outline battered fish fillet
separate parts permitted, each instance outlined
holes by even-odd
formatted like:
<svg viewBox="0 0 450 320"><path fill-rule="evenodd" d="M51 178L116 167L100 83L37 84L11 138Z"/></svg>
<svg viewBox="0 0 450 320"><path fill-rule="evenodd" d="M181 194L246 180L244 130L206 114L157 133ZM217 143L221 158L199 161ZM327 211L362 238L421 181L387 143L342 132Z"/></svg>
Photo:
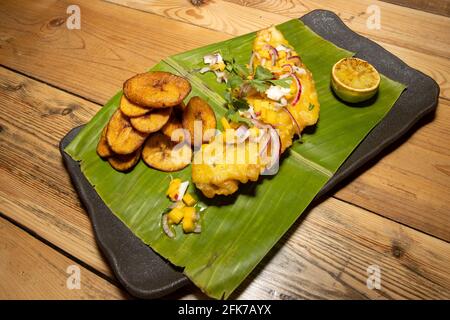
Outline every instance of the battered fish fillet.
<svg viewBox="0 0 450 320"><path fill-rule="evenodd" d="M296 51L289 44L280 31L273 27L259 31L253 45L253 50L254 54L253 65L254 70L259 65L268 69L279 78L285 76L291 72L296 76L300 83L301 91L299 100L294 104L298 88L296 81L292 81L289 93L284 96L287 101L287 106L280 106L280 102L268 98L266 94L261 94L254 91L247 97L247 101L253 108L256 115L259 120L276 128L279 133L282 147L280 152L284 152L291 145L295 134L300 135L305 127L316 124L318 120L320 107L314 81L311 73L307 68ZM277 53L277 58L274 65L272 65L273 48Z"/></svg>
<svg viewBox="0 0 450 320"><path fill-rule="evenodd" d="M270 70L277 79L288 77L292 79L289 90L284 90L282 97L276 97L272 93L282 91L281 87L271 88L272 92L259 93L255 90L248 92L246 99L252 109L253 118L263 124L267 124L276 129L279 139L281 153L291 146L295 135L299 136L306 126L313 125L318 121L320 107L314 81L311 73L304 64L296 51L289 44L280 31L273 27L258 32L253 45L253 55L250 67L254 72L259 64ZM228 195L237 191L239 184L257 180L260 174L267 165L258 157L260 153L246 146L248 153L255 153L258 158L257 164L252 161L243 163L229 162L225 164L218 164L214 162L215 156L207 152L220 142L223 146L227 144L217 139L211 143L203 145L201 151L196 153L192 169L192 177L196 187L202 191L205 196L211 198L217 195ZM202 162L196 159L199 155L203 156Z"/></svg>
<svg viewBox="0 0 450 320"><path fill-rule="evenodd" d="M192 178L197 188L201 190L206 197L211 198L217 195L230 195L238 190L239 183L246 183L249 181L256 181L265 165L258 156L258 145L249 140L244 143L236 144L227 144L223 133L215 138L211 143L202 145L201 149L195 153L192 169Z"/></svg>

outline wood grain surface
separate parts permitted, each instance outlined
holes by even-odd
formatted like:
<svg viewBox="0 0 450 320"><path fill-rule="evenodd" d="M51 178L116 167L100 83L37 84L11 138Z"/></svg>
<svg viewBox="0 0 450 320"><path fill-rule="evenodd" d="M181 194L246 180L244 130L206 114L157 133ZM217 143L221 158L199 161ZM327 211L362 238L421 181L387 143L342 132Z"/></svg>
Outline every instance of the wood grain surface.
<svg viewBox="0 0 450 320"><path fill-rule="evenodd" d="M443 205L443 201L450 192L450 176L447 171L450 160L448 152L442 153L439 143L434 143L430 136L435 136L441 143L450 138L449 126L446 121L450 115L447 102L439 106L438 118L426 128L431 132L420 130L414 137L413 144L399 148L395 155L384 159L371 170L377 178L369 179L370 175L362 177L336 195L341 199L358 205L446 240L450 240L450 212L448 203ZM150 12L179 21L187 22L215 30L224 30L231 35L239 35L262 28L270 24L284 21L289 17L299 17L307 12L300 10L301 6L295 6L284 1L238 1L238 3L216 0L194 9L184 1L177 0L163 1L123 0L106 0L108 1ZM407 57L406 62L424 72L428 72L430 76L440 82L442 98L448 99L448 74L450 74L450 59L443 57L435 57L434 66L425 53L409 49L409 44L399 41L398 35L392 36L392 32L385 31L384 25L394 23L398 26L398 22L387 20L375 39L382 39L381 44L402 58ZM450 19L440 16L437 21L431 20L427 25L432 31L443 30L444 25L450 26ZM344 19L350 27L363 33L368 30L366 26L362 27L362 22L357 23L350 19L350 23ZM396 6L382 3L376 3L386 11L397 10ZM413 10L405 9L406 18L402 20L406 25L408 19L415 17ZM405 161L411 151L418 155L414 161ZM430 18L429 14L417 12L418 19ZM446 47L450 51L450 37L444 36ZM307 9L321 8L306 1ZM415 41L421 41L423 35L414 33ZM251 19L256 10L260 19ZM344 11L337 11L342 18L348 13ZM429 157L429 152L434 152L437 157ZM359 196L355 191L362 190L363 196ZM374 38L370 31L367 35ZM249 19L252 24L245 24ZM422 145L417 148L414 143ZM394 174L388 174L395 169ZM409 32L405 29L401 32Z"/></svg>
<svg viewBox="0 0 450 320"><path fill-rule="evenodd" d="M336 199L329 199L315 208L296 224L239 290L234 298L285 298L289 297L304 298L365 298L391 297L396 298L428 298L437 297L450 289L449 277L445 271L449 263L450 246L446 243ZM5 107L0 110L2 129L0 135L0 173L4 182L0 189L0 210L16 221L88 265L110 277L109 270L99 255L86 214L80 206L58 154L57 145L61 137L71 128L85 121L97 111L99 106L8 70L0 68L0 95ZM371 291L365 286L366 268L372 264L383 265L387 283L382 292ZM405 278L406 289L397 287L397 281L391 280L398 276ZM300 283L291 288L286 287L294 275ZM407 253L407 258L399 259L397 251ZM202 298L201 293L187 298ZM414 286L421 287L423 291L413 290ZM353 261L354 266L348 267L348 261ZM432 283L426 283L428 278L434 279ZM283 290L276 286L281 282ZM420 270L415 269L411 266L420 266ZM38 195L33 189L41 190ZM20 162L20 167L12 165ZM439 250L437 256L434 250Z"/></svg>
<svg viewBox="0 0 450 320"><path fill-rule="evenodd" d="M129 296L116 286L101 278L85 268L78 265L72 260L59 253L6 220L0 217L0 299L7 299L123 299ZM78 288L69 289L67 285L68 278L74 275L72 269L67 270L71 266L79 268L80 282Z"/></svg>
<svg viewBox="0 0 450 320"><path fill-rule="evenodd" d="M73 258L85 264L92 290L76 293L81 298L122 298L124 294L106 279L115 279L96 245L91 224L77 197L62 163L58 148L59 140L72 128L88 121L131 75L143 71L165 56L222 40L302 15L315 8L325 8L337 12L352 29L373 39L414 67L433 77L441 87L441 98L436 117L379 161L329 199L319 204L298 221L236 292L232 298L290 299L295 298L368 298L373 299L450 298L450 277L448 273L450 262L450 227L448 195L450 191L450 153L448 147L450 135L450 87L447 76L450 72L448 18L375 1L382 11L382 30L369 30L364 26L368 15L362 13L371 2L341 1L209 1L199 8L191 7L187 1L151 1L144 8L141 1L119 1L122 5L81 0L77 1L2 1L0 5L0 64L0 95L2 102L0 113L0 212L16 224L0 219L0 228L9 232L0 236L17 246L12 259L8 248L0 247L0 279L8 279L0 291L0 298L76 298L61 288L62 267ZM66 9L69 4L79 4L83 22L80 30L69 30L65 27ZM378 265L382 273L382 290L369 290L366 285L368 265ZM167 298L195 299L205 297L197 288L189 287ZM26 270L29 274L49 273L41 279L27 281L2 261L7 256L16 270ZM36 248L34 268L27 260L28 252L23 246ZM416 32L411 30L411 19L422 29ZM37 235L38 239L24 233L17 225ZM39 237L49 242L54 248L40 242ZM123 5L139 7L136 11ZM29 242L18 242L28 236Z"/></svg>

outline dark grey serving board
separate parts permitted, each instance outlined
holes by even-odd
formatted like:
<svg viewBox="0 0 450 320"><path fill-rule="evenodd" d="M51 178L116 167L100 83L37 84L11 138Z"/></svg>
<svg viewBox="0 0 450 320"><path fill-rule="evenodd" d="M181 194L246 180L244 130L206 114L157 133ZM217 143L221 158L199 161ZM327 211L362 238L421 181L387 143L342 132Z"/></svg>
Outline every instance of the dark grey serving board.
<svg viewBox="0 0 450 320"><path fill-rule="evenodd" d="M407 90L402 94L386 117L367 136L319 193L317 198L323 196L340 182L353 174L387 147L406 133L422 118L436 109L439 95L439 87L433 79L408 66L398 58L370 40L355 33L345 26L338 16L332 12L323 10L315 10L299 19L319 35L340 47L356 53L357 56L370 62L382 73L392 79L407 85ZM142 298L156 298L166 295L187 284L189 280L178 270L167 262L139 239L109 210L81 172L78 162L74 161L63 150L73 139L82 128L77 126L60 141L60 150L65 164L81 200L88 212L91 219L98 244L108 260L115 274L121 283L132 295Z"/></svg>

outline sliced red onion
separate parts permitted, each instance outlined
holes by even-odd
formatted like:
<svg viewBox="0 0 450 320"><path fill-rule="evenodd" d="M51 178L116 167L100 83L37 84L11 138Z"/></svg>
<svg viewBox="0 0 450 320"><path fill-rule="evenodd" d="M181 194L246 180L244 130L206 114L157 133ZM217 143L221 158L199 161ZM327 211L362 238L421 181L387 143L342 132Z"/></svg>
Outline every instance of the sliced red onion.
<svg viewBox="0 0 450 320"><path fill-rule="evenodd" d="M282 44L278 45L275 49L278 51L283 51L290 52L291 50L292 49Z"/></svg>
<svg viewBox="0 0 450 320"><path fill-rule="evenodd" d="M243 97L246 96L247 92L249 91L251 87L248 83L244 83L241 87L239 93L239 97Z"/></svg>
<svg viewBox="0 0 450 320"><path fill-rule="evenodd" d="M174 238L175 236L175 234L174 234L169 226L168 221L167 214L163 214L162 217L162 222L161 220L163 230L166 235L170 238Z"/></svg>
<svg viewBox="0 0 450 320"><path fill-rule="evenodd" d="M249 68L252 72L253 71L253 67L254 59L256 55L256 54L253 50L251 56L249 63Z"/></svg>
<svg viewBox="0 0 450 320"><path fill-rule="evenodd" d="M262 129L266 129L271 126L264 123L256 119L251 119L251 122L258 128Z"/></svg>
<svg viewBox="0 0 450 320"><path fill-rule="evenodd" d="M260 151L260 156L262 156L265 151L266 151L268 143L273 140L274 142L275 149L279 149L277 153L278 157L281 149L280 146L280 139L278 134L276 130L271 125L267 124L264 123L258 120L252 120L255 126L261 129L268 130L269 136L269 138L264 141L262 147ZM266 137L268 135L264 134L263 134L259 140L262 140L262 137ZM275 140L274 137L278 137Z"/></svg>
<svg viewBox="0 0 450 320"><path fill-rule="evenodd" d="M193 232L199 234L197 233L201 233L202 229L200 224L197 224Z"/></svg>
<svg viewBox="0 0 450 320"><path fill-rule="evenodd" d="M281 98L279 102L274 104L276 106L274 107L281 108L282 108L286 106L287 105L287 101L285 97Z"/></svg>
<svg viewBox="0 0 450 320"><path fill-rule="evenodd" d="M291 60L296 60L300 63L302 62L301 58L298 56L291 56L286 59Z"/></svg>
<svg viewBox="0 0 450 320"><path fill-rule="evenodd" d="M297 92L293 101L292 104L294 107L297 104L300 99L301 94L302 92L302 88L301 83L299 79L295 73L292 73L292 77L293 77L296 83L297 87Z"/></svg>
<svg viewBox="0 0 450 320"><path fill-rule="evenodd" d="M263 170L262 175L272 175L276 174L277 171L278 173L279 163L279 158L281 154L281 140L277 130L272 127L270 127L269 132L270 136L271 152L269 163L266 167L264 171Z"/></svg>
<svg viewBox="0 0 450 320"><path fill-rule="evenodd" d="M202 74L207 72L211 70L210 67L204 67L202 68L198 71Z"/></svg>
<svg viewBox="0 0 450 320"><path fill-rule="evenodd" d="M225 72L216 70L214 70L214 74L215 72L217 82L221 83L223 80L226 84L227 81L227 78Z"/></svg>
<svg viewBox="0 0 450 320"><path fill-rule="evenodd" d="M239 143L239 144L243 142L250 136L250 132L248 128L247 127L242 125L236 131L237 142Z"/></svg>
<svg viewBox="0 0 450 320"><path fill-rule="evenodd" d="M266 153L267 147L270 141L270 138L269 138L265 140L264 139L262 147L260 151L260 154L258 155L262 156Z"/></svg>
<svg viewBox="0 0 450 320"><path fill-rule="evenodd" d="M177 196L177 201L181 201L183 198L189 185L189 181L185 181L180 184Z"/></svg>
<svg viewBox="0 0 450 320"><path fill-rule="evenodd" d="M301 133L300 127L294 116L292 114L288 109L289 108L283 108L283 110L285 110L290 117L292 121L296 127L296 132L299 137L300 137L300 131Z"/></svg>
<svg viewBox="0 0 450 320"><path fill-rule="evenodd" d="M267 44L263 47L268 50L271 56L271 61L273 67L276 63L277 58L278 60L278 51L272 46L268 44Z"/></svg>
<svg viewBox="0 0 450 320"><path fill-rule="evenodd" d="M280 77L279 75L279 79L284 79L290 77L291 77L291 73L284 73L286 74L282 74Z"/></svg>
<svg viewBox="0 0 450 320"><path fill-rule="evenodd" d="M291 74L292 73L294 72L293 66L289 64L286 64L282 65L282 68L288 67Z"/></svg>
<svg viewBox="0 0 450 320"><path fill-rule="evenodd" d="M209 64L210 66L220 62L223 62L223 58L222 57L219 53L217 53L213 54L205 55L203 58L205 64Z"/></svg>
<svg viewBox="0 0 450 320"><path fill-rule="evenodd" d="M250 106L247 111L248 111L249 114L252 119L256 119L257 117L252 106Z"/></svg>

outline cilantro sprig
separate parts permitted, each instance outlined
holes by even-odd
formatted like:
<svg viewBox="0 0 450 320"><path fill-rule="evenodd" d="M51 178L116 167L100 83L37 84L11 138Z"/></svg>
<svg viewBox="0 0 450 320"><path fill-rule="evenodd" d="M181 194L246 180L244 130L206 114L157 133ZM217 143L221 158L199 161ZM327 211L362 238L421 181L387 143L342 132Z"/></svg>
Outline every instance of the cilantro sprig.
<svg viewBox="0 0 450 320"><path fill-rule="evenodd" d="M282 79L276 79L273 73L268 69L260 65L253 71L248 69L247 65L239 63L233 58L227 58L222 55L225 65L225 69L227 82L227 86L225 96L226 104L228 111L225 116L232 122L241 123L251 126L253 124L246 118L241 116L240 111L248 110L249 106L245 98L248 91L253 89L260 93L264 93L272 85L279 86L285 88L289 88L293 80L289 77Z"/></svg>

